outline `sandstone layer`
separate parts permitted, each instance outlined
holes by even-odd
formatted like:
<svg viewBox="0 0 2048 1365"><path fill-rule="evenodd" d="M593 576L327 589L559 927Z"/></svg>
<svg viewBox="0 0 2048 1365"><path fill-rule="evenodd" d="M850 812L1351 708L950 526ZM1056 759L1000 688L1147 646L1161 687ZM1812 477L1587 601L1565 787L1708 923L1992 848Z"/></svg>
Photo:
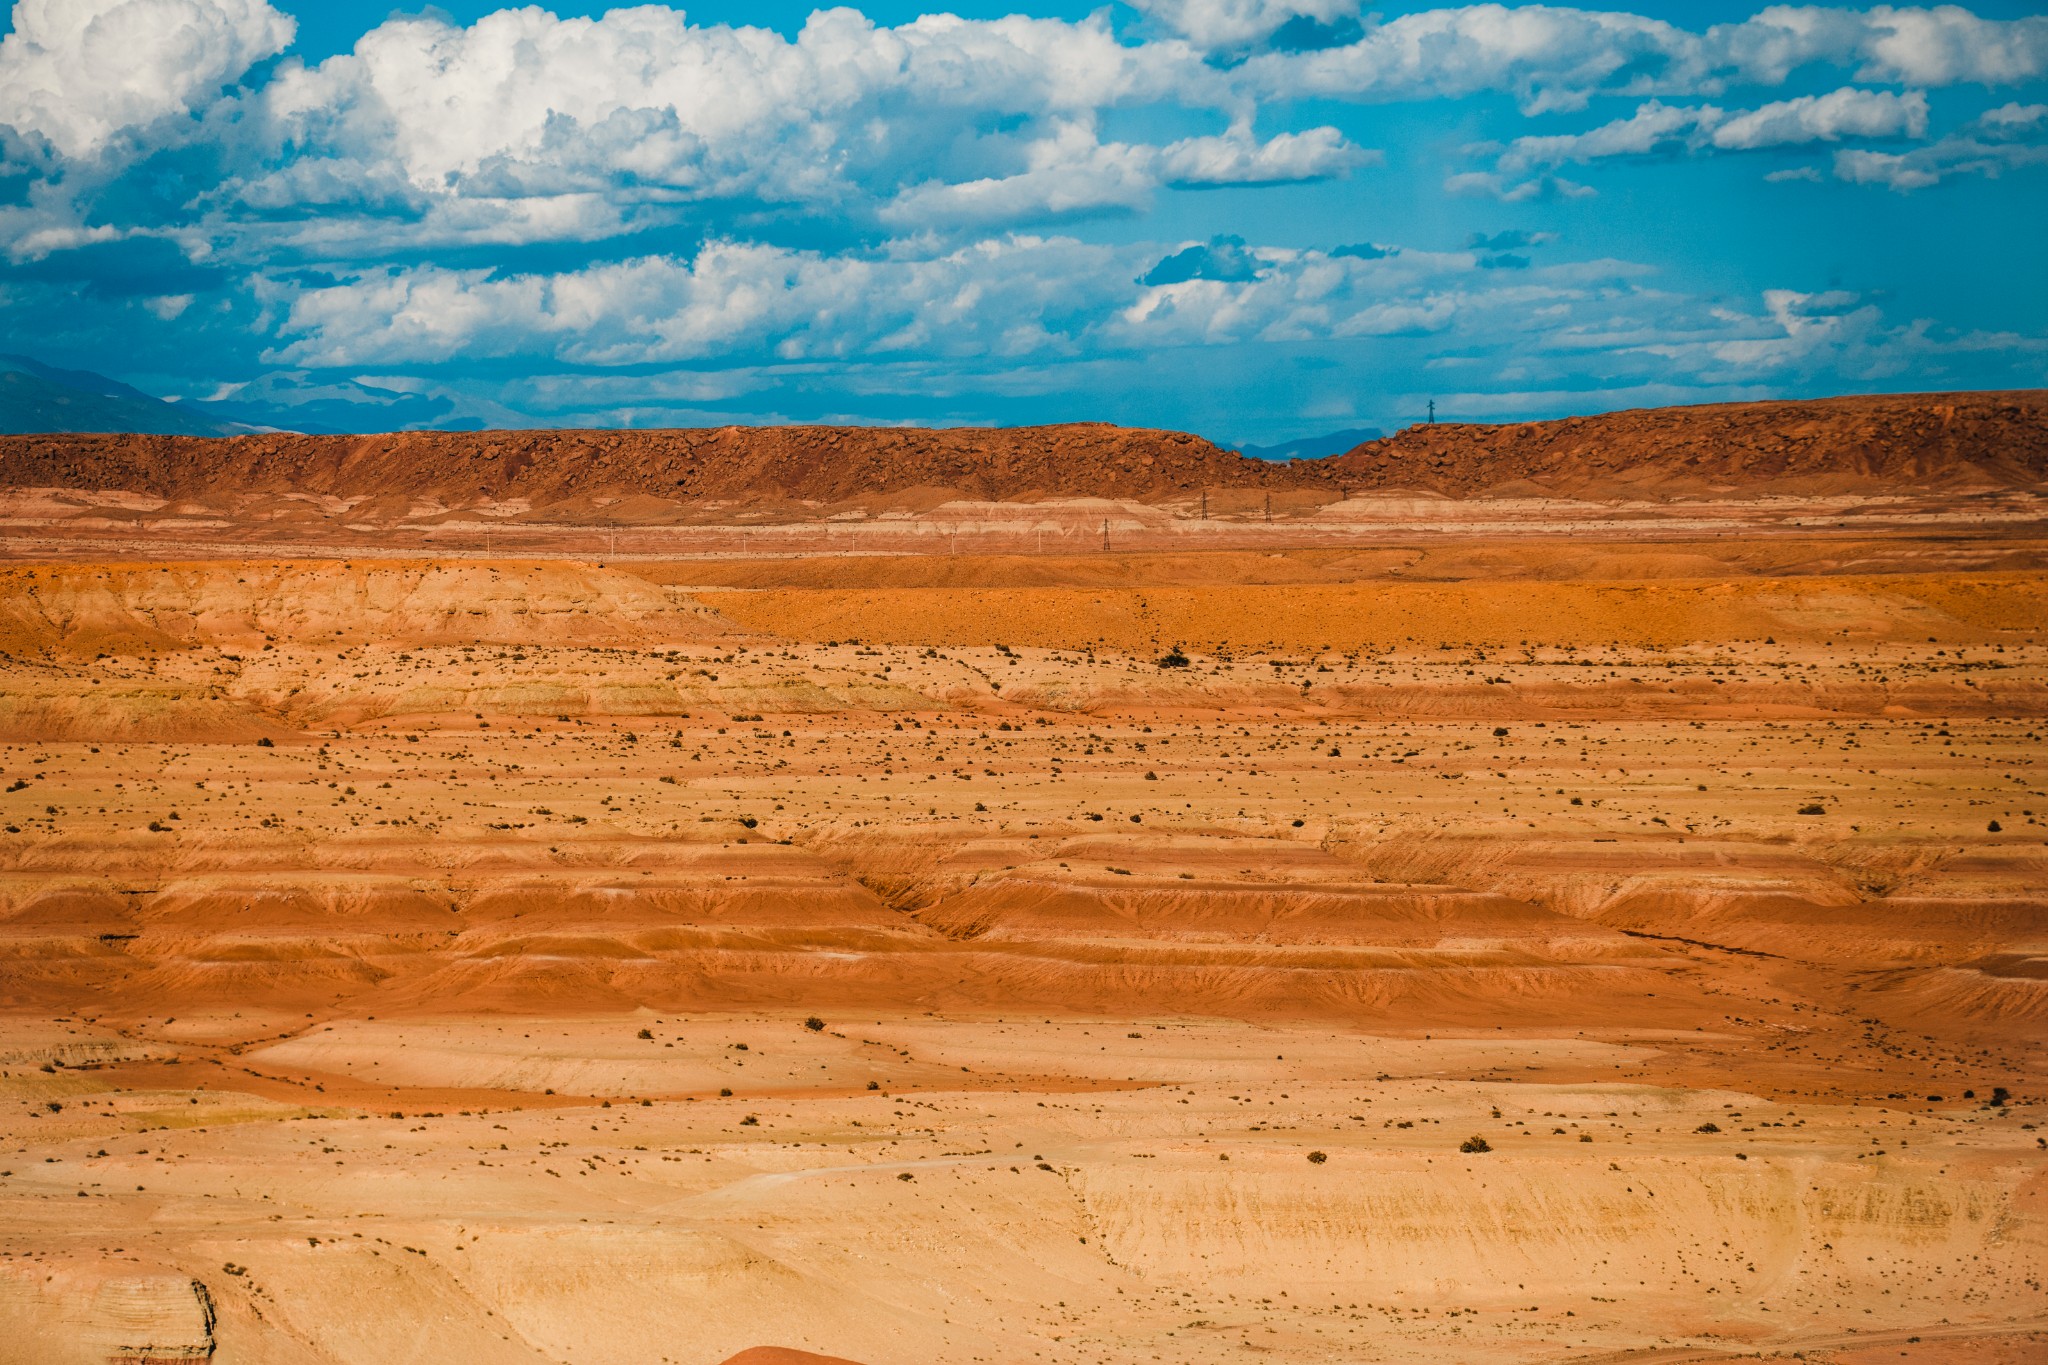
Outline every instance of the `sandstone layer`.
<svg viewBox="0 0 2048 1365"><path fill-rule="evenodd" d="M2048 1075L2048 586L2039 519L2016 493L2002 519L1845 520L1831 494L1660 533L1510 521L1465 499L1367 542L1029 554L430 554L342 508L324 526L359 538L345 553L233 552L251 523L163 534L194 553L106 555L75 521L39 556L14 527L0 571L0 1362L946 1363L1720 1361L2021 1365L2047 1350L2048 1178L2040 1102Z"/></svg>

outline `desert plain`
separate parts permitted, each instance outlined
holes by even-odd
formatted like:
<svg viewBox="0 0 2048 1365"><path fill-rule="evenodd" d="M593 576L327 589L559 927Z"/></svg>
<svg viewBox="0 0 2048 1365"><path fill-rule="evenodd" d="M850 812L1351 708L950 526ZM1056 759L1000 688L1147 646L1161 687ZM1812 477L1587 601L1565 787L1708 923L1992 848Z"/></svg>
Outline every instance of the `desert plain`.
<svg viewBox="0 0 2048 1365"><path fill-rule="evenodd" d="M0 1361L704 1363L766 1345L866 1362L1661 1362L1748 1359L2013 1365L2048 1358L2048 770L2048 557L2038 480L1943 467L1748 487L1289 490L1264 488L938 490L715 507L516 495L168 488L43 467L0 501Z"/></svg>

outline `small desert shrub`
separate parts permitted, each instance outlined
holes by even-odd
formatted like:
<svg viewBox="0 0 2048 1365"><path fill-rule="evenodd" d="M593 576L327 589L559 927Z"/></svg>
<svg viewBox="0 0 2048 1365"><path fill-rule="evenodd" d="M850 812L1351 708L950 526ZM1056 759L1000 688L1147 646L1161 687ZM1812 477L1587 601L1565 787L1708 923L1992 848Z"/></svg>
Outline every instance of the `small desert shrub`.
<svg viewBox="0 0 2048 1365"><path fill-rule="evenodd" d="M1157 666L1163 669L1172 668L1184 668L1189 666L1190 660L1181 650L1179 646L1175 646L1167 654L1160 656L1157 662Z"/></svg>
<svg viewBox="0 0 2048 1365"><path fill-rule="evenodd" d="M1482 1137L1476 1135L1470 1137L1460 1144L1459 1150L1463 1153L1472 1154L1489 1152L1491 1148L1489 1143Z"/></svg>
<svg viewBox="0 0 2048 1365"><path fill-rule="evenodd" d="M1800 807L1797 813L1801 815L1826 815L1826 808L1819 803L1810 803Z"/></svg>
<svg viewBox="0 0 2048 1365"><path fill-rule="evenodd" d="M1316 1150L1307 1153L1307 1160L1312 1164L1322 1164L1327 1161L1327 1155L1322 1151Z"/></svg>
<svg viewBox="0 0 2048 1365"><path fill-rule="evenodd" d="M814 1015L805 1019L804 1026L807 1030L818 1032L823 1030L825 1026L823 1020Z"/></svg>
<svg viewBox="0 0 2048 1365"><path fill-rule="evenodd" d="M1695 1130L1696 1133L1707 1134L1719 1133L1721 1131L1717 1124L1709 1121L1701 1124Z"/></svg>

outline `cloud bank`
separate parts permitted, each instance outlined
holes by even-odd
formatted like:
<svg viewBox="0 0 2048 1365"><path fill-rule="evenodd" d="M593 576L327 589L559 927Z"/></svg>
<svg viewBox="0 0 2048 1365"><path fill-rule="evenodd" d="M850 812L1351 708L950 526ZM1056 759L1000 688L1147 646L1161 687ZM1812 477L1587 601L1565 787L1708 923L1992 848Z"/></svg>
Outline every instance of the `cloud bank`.
<svg viewBox="0 0 2048 1365"><path fill-rule="evenodd" d="M1139 0L1080 19L936 14L888 27L851 8L822 9L788 32L646 4L583 19L512 7L469 22L396 14L316 64L296 58L290 0L17 0L0 52L0 345L112 369L118 345L189 387L246 383L270 368L453 386L447 412L503 418L490 386L561 404L573 374L609 402L570 414L690 417L696 398L749 396L754 414L875 410L914 372L933 401L909 416L987 420L1041 414L1063 393L1169 420L1175 399L1156 362L1173 356L1189 414L1216 410L1215 376L1238 366L1251 402L1341 407L1334 385L1398 369L1384 402L1491 363L1503 391L1619 391L1678 364L1703 393L1717 386L2039 375L2026 332L1888 314L1891 279L1836 291L1746 260L1750 305L1659 282L1676 263L1574 248L1573 214L1608 212L1615 177L1692 176L1694 164L1740 165L1758 193L1838 195L1843 215L1994 182L2039 202L2048 149L2048 16L1989 20L1960 7L1768 7L1741 21L1693 27L1656 14L1490 3L1379 17L1352 0ZM1450 143L1429 130L1436 119L1491 134Z"/></svg>

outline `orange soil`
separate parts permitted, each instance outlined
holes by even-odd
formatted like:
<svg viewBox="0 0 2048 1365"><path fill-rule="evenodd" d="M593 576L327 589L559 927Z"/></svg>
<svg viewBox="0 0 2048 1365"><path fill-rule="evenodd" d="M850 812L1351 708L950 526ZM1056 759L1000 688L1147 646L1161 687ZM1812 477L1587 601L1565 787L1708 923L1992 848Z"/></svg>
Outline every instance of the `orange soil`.
<svg viewBox="0 0 2048 1365"><path fill-rule="evenodd" d="M657 562L396 558L14 563L0 577L0 1361L744 1361L1160 1362L1880 1359L2003 1365L2038 1355L2048 1224L2038 1105L2048 1073L2048 794L2037 755L2048 709L2041 569L2026 527L1998 536L1793 534L1647 545L1470 538L1386 551Z"/></svg>

